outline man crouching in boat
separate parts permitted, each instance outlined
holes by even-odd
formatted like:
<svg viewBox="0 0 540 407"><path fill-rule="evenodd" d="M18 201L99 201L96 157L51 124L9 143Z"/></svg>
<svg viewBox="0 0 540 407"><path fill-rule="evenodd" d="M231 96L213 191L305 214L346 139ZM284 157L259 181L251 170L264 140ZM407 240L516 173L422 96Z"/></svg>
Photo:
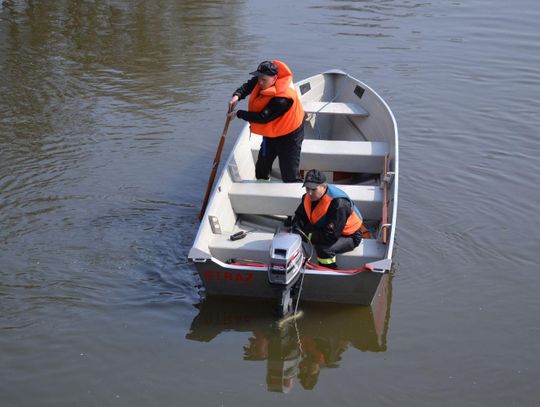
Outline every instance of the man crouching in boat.
<svg viewBox="0 0 540 407"><path fill-rule="evenodd" d="M294 87L292 72L286 64L278 60L261 62L256 71L250 73L254 76L234 92L229 104L229 117L237 117L249 122L252 132L263 136L263 139L256 164L256 179L261 180L270 180L270 172L274 161L278 156L281 175L283 182L301 182L299 168L301 147L304 136L303 122L304 118L304 111L297 93ZM239 100L243 99L249 94L248 111L235 109Z"/></svg>
<svg viewBox="0 0 540 407"><path fill-rule="evenodd" d="M362 216L348 195L336 186L327 184L325 174L315 169L307 172L303 185L306 191L292 221L293 228L299 228L306 236L315 248L319 265L333 269L337 269L336 254L349 252L359 245L363 237L368 237L369 233L363 222Z"/></svg>

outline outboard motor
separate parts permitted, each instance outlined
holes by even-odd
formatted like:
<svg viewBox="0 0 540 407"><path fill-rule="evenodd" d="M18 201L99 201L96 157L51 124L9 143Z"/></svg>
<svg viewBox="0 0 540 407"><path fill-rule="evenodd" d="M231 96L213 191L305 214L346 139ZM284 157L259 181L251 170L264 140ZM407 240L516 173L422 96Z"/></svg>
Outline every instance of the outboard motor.
<svg viewBox="0 0 540 407"><path fill-rule="evenodd" d="M292 292L303 270L305 257L302 245L302 240L300 236L296 234L280 232L274 236L270 249L270 263L268 269L268 280L278 290L280 299L280 306L279 308L280 316L284 316L292 312Z"/></svg>

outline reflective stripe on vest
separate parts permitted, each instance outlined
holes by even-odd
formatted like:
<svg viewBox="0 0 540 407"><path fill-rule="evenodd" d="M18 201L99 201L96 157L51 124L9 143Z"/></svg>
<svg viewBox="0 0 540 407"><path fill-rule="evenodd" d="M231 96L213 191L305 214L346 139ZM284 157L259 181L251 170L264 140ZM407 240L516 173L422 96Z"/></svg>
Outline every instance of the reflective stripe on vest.
<svg viewBox="0 0 540 407"><path fill-rule="evenodd" d="M297 92L292 81L293 79L292 72L286 64L281 61L275 60L273 63L277 65L278 69L278 77L275 84L267 89L261 90L258 82L250 95L248 105L248 111L253 112L261 112L273 97L282 97L292 99L293 103L287 112L273 120L267 123L250 123L251 131L257 134L272 138L282 136L290 133L299 128L303 122L304 116L304 111Z"/></svg>
<svg viewBox="0 0 540 407"><path fill-rule="evenodd" d="M360 212L346 193L337 187L329 184L326 192L321 198L316 206L312 210L311 201L307 193L304 197L304 209L311 224L319 228L323 228L327 222L326 214L333 199L344 198L348 200L353 209L347 220L341 235L349 236L353 234L362 227L363 221Z"/></svg>

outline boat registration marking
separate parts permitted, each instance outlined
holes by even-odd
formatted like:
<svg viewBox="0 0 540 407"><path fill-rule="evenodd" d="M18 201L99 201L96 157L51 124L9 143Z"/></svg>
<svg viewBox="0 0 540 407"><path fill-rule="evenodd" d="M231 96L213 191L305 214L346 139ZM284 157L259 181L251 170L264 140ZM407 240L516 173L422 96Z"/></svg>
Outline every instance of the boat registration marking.
<svg viewBox="0 0 540 407"><path fill-rule="evenodd" d="M203 274L205 281L217 281L229 283L241 283L250 284L253 279L253 273L251 272L241 273L243 272L235 272L235 273L228 271L204 271Z"/></svg>

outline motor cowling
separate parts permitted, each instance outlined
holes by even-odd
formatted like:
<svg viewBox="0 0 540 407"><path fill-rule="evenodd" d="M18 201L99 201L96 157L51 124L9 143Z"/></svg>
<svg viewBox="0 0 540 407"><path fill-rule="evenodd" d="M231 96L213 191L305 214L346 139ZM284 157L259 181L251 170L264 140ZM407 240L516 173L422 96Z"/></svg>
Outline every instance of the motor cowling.
<svg viewBox="0 0 540 407"><path fill-rule="evenodd" d="M274 236L270 249L270 261L268 269L268 279L271 284L288 285L294 283L300 274L304 263L304 253L302 245L302 240L299 235L290 233L280 232Z"/></svg>

